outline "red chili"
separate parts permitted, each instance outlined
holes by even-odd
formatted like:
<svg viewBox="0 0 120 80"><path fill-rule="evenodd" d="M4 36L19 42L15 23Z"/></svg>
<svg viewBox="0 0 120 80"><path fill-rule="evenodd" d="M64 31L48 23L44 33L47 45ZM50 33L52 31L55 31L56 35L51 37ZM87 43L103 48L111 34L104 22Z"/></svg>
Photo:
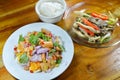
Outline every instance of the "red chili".
<svg viewBox="0 0 120 80"><path fill-rule="evenodd" d="M52 37L52 33L49 33L49 36Z"/></svg>
<svg viewBox="0 0 120 80"><path fill-rule="evenodd" d="M17 47L14 47L14 51L17 51Z"/></svg>
<svg viewBox="0 0 120 80"><path fill-rule="evenodd" d="M95 29L96 30L100 30L99 27L98 27L89 21L85 18L82 18L83 22L87 25Z"/></svg>
<svg viewBox="0 0 120 80"><path fill-rule="evenodd" d="M30 50L29 53L31 57L32 55L33 50Z"/></svg>
<svg viewBox="0 0 120 80"><path fill-rule="evenodd" d="M99 18L103 20L108 20L108 16L96 13L91 13L92 16L95 17Z"/></svg>
<svg viewBox="0 0 120 80"><path fill-rule="evenodd" d="M33 73L32 69L31 71L30 69L30 73Z"/></svg>
<svg viewBox="0 0 120 80"><path fill-rule="evenodd" d="M44 45L45 44L43 40L41 43L41 45Z"/></svg>

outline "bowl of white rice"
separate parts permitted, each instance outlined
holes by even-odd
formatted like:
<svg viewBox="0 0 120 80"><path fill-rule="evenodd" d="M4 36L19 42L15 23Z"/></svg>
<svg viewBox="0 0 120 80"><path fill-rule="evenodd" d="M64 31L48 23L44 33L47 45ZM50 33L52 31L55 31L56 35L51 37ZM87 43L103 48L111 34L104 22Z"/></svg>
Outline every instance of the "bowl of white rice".
<svg viewBox="0 0 120 80"><path fill-rule="evenodd" d="M61 20L62 17L66 9L66 4L65 0L40 0L36 3L35 10L41 21L42 20L44 22L51 23L55 23Z"/></svg>

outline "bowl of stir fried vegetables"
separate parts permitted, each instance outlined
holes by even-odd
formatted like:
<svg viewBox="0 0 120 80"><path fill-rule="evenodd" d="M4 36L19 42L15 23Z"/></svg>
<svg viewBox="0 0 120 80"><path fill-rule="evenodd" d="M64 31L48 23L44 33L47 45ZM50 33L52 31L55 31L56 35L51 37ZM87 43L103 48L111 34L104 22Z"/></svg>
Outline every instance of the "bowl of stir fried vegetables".
<svg viewBox="0 0 120 80"><path fill-rule="evenodd" d="M64 18L65 27L64 27L65 29L70 35L74 41L81 45L87 46L89 47L100 48L104 48L116 45L116 44L120 43L120 32L119 34L120 27L119 20L119 16L116 16L116 12L118 12L114 9L106 9L109 7L105 7L103 10L103 7L99 6L96 4L88 3L88 1L79 2L67 9L63 18ZM108 4L106 4L109 6L112 6Z"/></svg>
<svg viewBox="0 0 120 80"><path fill-rule="evenodd" d="M108 13L91 12L74 11L71 13L75 15L75 16L70 17L74 19L74 20L69 27L68 32L71 36L74 41L80 44L82 44L89 47L93 47L100 48L113 46L119 43L120 41L119 42L120 38L119 33L118 29L119 31L119 26L117 26L118 21L118 17L117 19L109 10Z"/></svg>
<svg viewBox="0 0 120 80"><path fill-rule="evenodd" d="M115 18L113 17L111 12L109 12L109 14L110 16L103 14L92 12L93 13L88 13L77 11L75 11L75 14L79 14L78 15L75 20L72 26L72 34L70 33L72 36L76 36L81 39L84 43L86 43L90 45L94 45L98 47L99 47L99 44L101 48L101 45L107 43L112 40L112 39L114 32L113 32L116 26L116 24L118 20L118 18ZM106 45L109 46L111 45Z"/></svg>

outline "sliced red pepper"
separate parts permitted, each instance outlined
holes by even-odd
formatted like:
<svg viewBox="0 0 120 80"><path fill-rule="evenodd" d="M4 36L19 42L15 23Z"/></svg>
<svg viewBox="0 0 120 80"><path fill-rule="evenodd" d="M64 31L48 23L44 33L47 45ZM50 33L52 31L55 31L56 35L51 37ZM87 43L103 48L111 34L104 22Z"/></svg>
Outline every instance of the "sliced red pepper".
<svg viewBox="0 0 120 80"><path fill-rule="evenodd" d="M41 39L39 44L44 45L45 43L44 44L44 40Z"/></svg>
<svg viewBox="0 0 120 80"><path fill-rule="evenodd" d="M91 31L84 27L79 24L78 24L80 28L81 28L91 36L94 36L94 32Z"/></svg>
<svg viewBox="0 0 120 80"><path fill-rule="evenodd" d="M29 53L30 56L34 55L32 54L33 50L30 50Z"/></svg>
<svg viewBox="0 0 120 80"><path fill-rule="evenodd" d="M33 73L32 69L31 71L30 69L30 73Z"/></svg>
<svg viewBox="0 0 120 80"><path fill-rule="evenodd" d="M103 20L108 20L108 16L96 13L91 13L92 16L95 17L99 18Z"/></svg>
<svg viewBox="0 0 120 80"><path fill-rule="evenodd" d="M49 33L49 36L52 37L53 36L52 33Z"/></svg>
<svg viewBox="0 0 120 80"><path fill-rule="evenodd" d="M83 22L87 25L95 29L96 30L100 30L99 27L98 27L89 21L85 18L82 18Z"/></svg>
<svg viewBox="0 0 120 80"><path fill-rule="evenodd" d="M17 51L17 47L14 47L14 51Z"/></svg>

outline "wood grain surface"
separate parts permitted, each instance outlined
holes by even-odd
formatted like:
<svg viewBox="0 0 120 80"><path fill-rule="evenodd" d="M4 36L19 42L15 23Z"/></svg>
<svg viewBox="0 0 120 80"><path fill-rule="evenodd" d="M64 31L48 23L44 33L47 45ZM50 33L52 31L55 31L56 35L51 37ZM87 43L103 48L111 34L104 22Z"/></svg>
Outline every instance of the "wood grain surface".
<svg viewBox="0 0 120 80"><path fill-rule="evenodd" d="M78 45L78 44L74 42L74 48L75 48L73 60L71 64L65 72L55 79L56 80L120 80L120 44L117 45L112 47L106 48L92 48L81 45ZM35 12L35 5L37 1L38 0L0 0L0 53L2 56L2 51L5 43L8 37L17 29L26 24L36 22L41 22ZM89 6L87 5L92 5L91 8L93 8L93 12L95 10L100 12L101 8L102 8L103 12L105 10L112 10L117 17L120 17L120 14L117 14L116 11L118 12L120 9L120 7L119 0L83 0L85 1L79 0L66 0L67 5L67 9L69 9L74 5L81 2L81 1L87 3L81 7ZM2 62L2 57L0 60L0 80L17 80L12 76L11 76L5 68ZM62 20L59 22L55 24L58 25L64 29L69 25L69 22L68 25L66 24L65 20Z"/></svg>

